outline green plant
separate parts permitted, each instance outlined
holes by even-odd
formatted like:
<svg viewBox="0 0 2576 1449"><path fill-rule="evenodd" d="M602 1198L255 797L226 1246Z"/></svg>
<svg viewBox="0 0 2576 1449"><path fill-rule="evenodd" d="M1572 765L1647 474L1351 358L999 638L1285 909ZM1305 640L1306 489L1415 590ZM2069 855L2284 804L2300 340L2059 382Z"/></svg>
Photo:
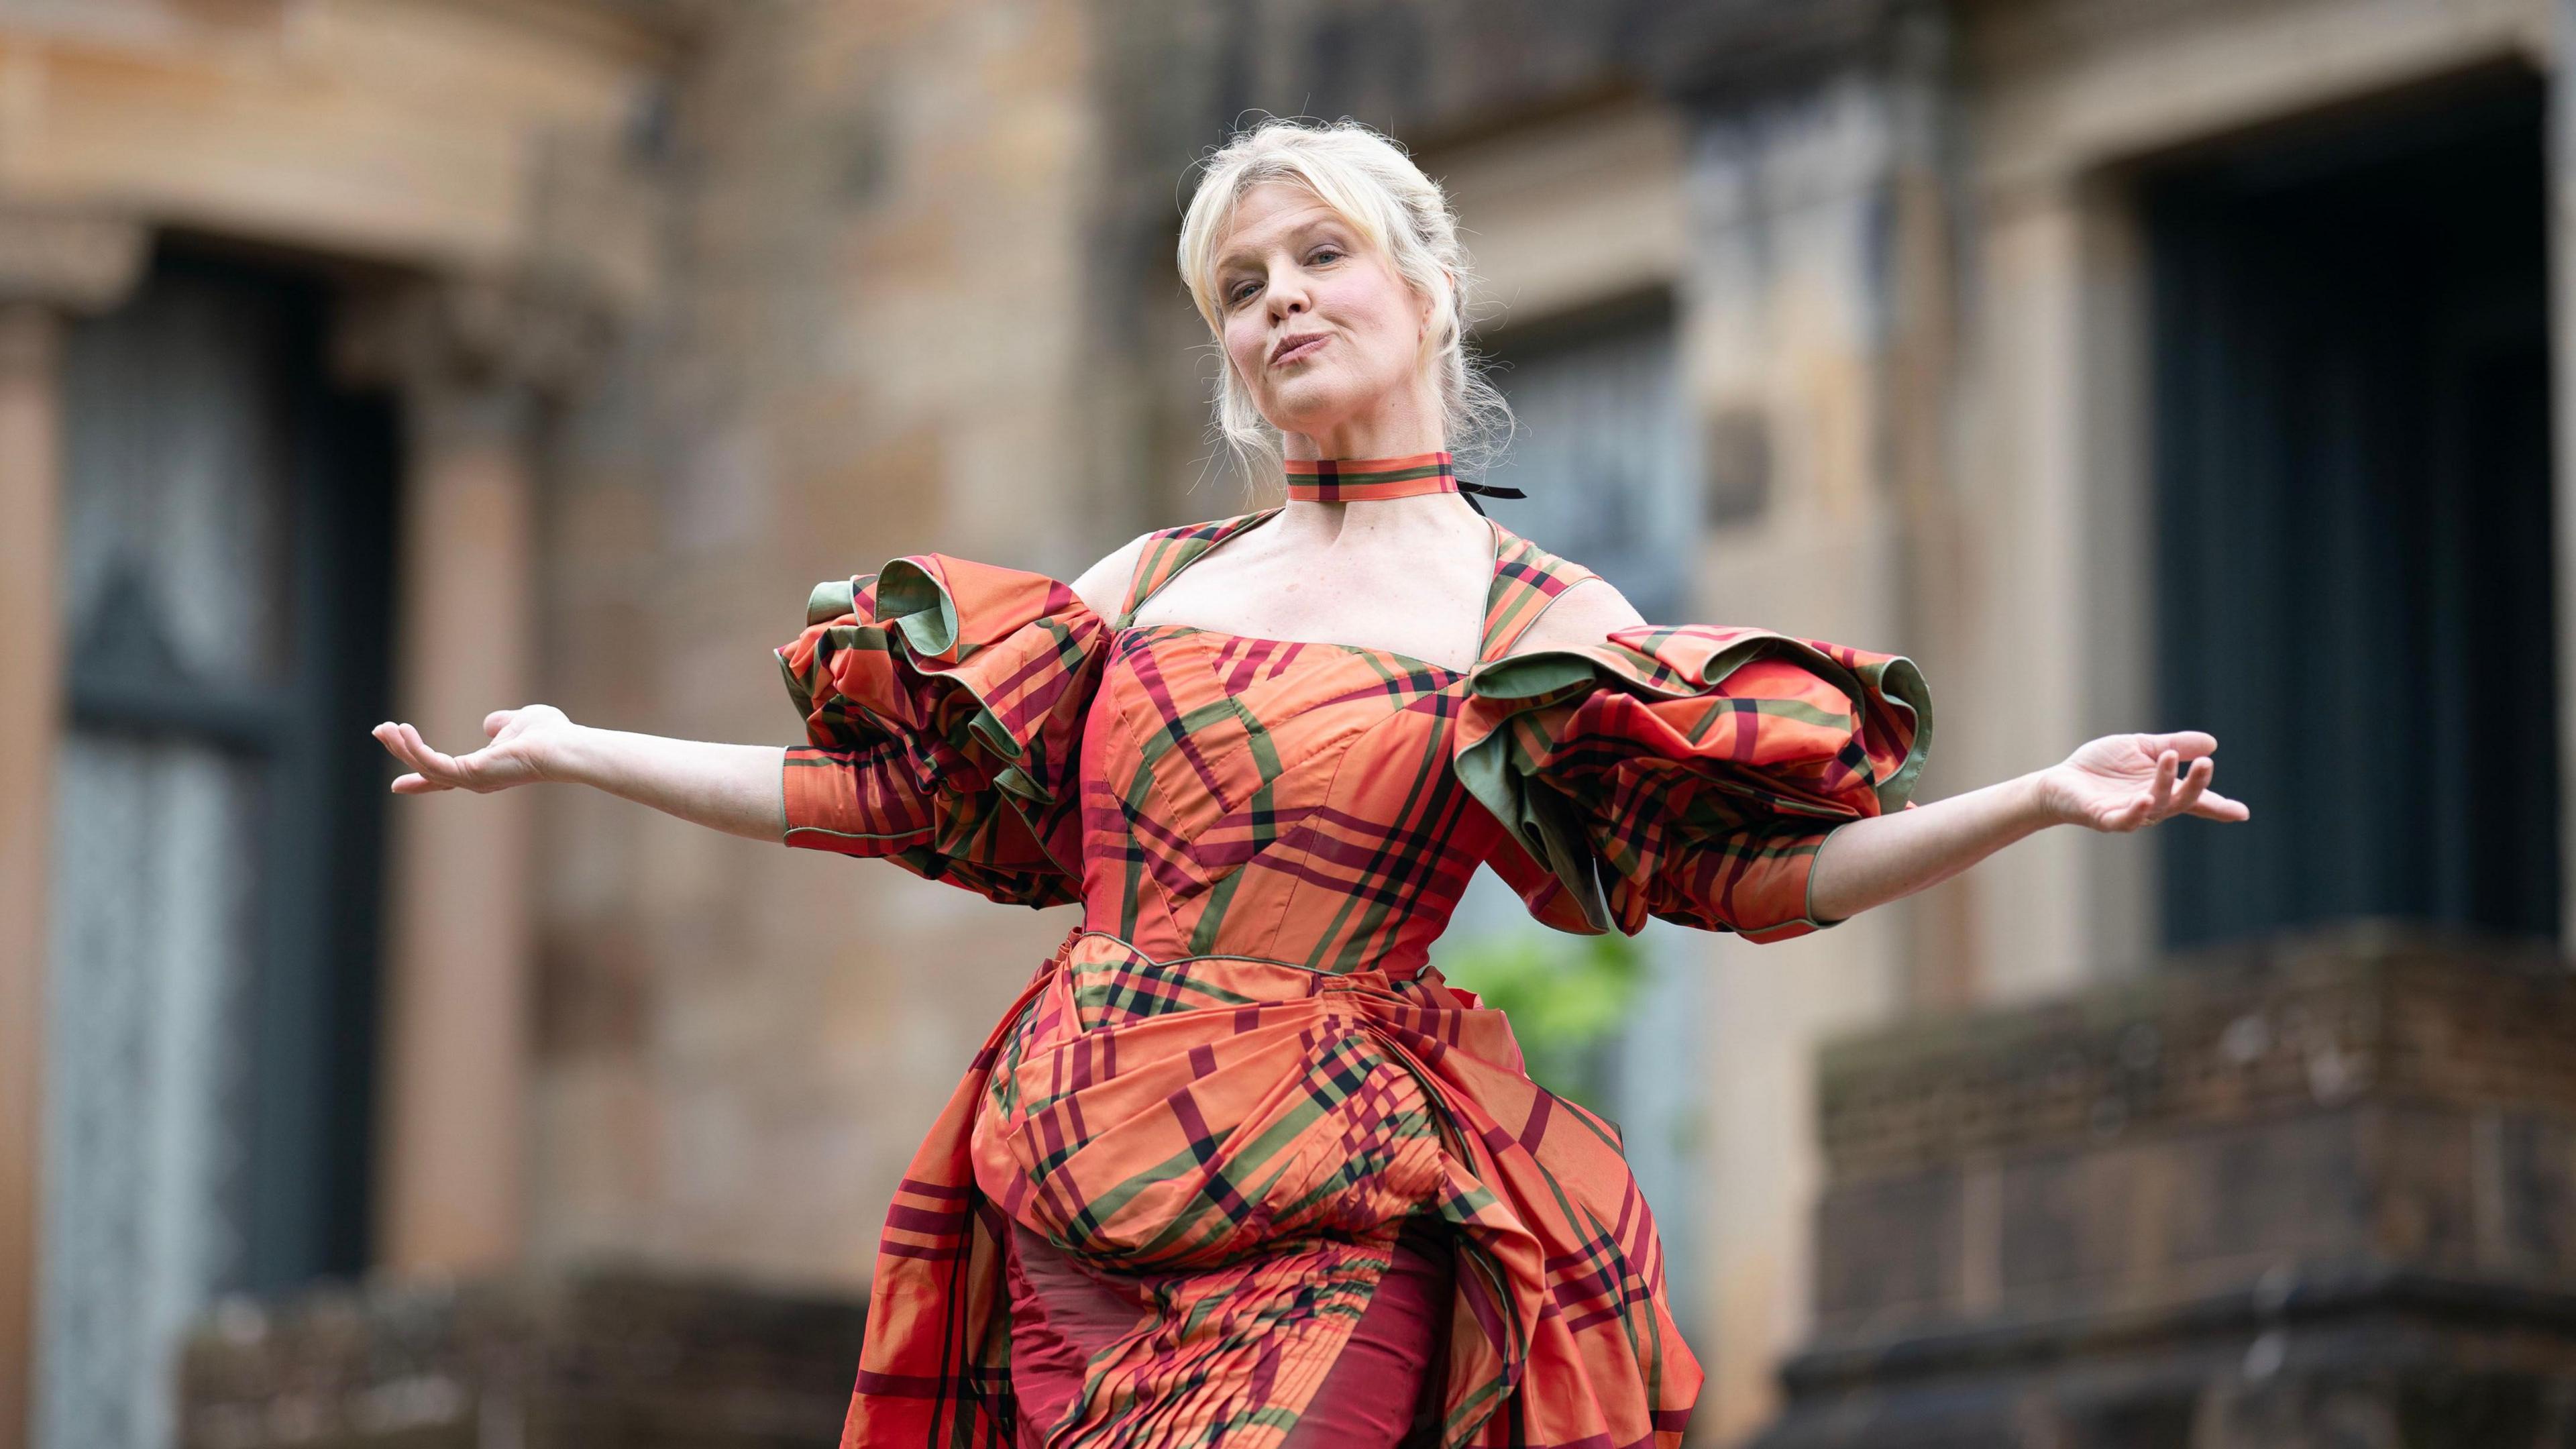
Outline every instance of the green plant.
<svg viewBox="0 0 2576 1449"><path fill-rule="evenodd" d="M1621 935L1577 936L1518 932L1478 937L1442 946L1434 960L1445 977L1505 1012L1522 1047L1529 1074L1541 1086L1599 1110L1608 1096L1606 1050L1623 1027L1645 973L1644 954L1634 939Z"/></svg>

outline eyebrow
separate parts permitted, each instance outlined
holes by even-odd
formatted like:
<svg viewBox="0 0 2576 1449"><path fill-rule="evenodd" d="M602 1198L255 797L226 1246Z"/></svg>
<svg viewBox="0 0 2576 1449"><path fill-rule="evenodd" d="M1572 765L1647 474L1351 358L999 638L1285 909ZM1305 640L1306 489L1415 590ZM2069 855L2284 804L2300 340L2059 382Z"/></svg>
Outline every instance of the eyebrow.
<svg viewBox="0 0 2576 1449"><path fill-rule="evenodd" d="M1299 236L1323 227L1339 226L1347 230L1357 231L1341 215L1328 209L1322 215L1300 224L1289 232L1289 236ZM1220 256L1214 269L1220 273L1243 262L1249 254L1242 250L1232 250Z"/></svg>

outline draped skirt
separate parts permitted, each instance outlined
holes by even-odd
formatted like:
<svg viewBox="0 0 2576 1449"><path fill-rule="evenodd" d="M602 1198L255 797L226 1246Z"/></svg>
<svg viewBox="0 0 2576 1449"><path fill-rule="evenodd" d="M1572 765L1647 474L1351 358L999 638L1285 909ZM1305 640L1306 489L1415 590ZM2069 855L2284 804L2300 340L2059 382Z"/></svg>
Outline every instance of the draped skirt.
<svg viewBox="0 0 2576 1449"><path fill-rule="evenodd" d="M1668 1315L1655 1227L1609 1122L1530 1083L1504 1018L1429 970L1399 980L1374 970L1335 975L1251 957L1203 956L1156 962L1109 934L1077 929L1039 970L979 1054L902 1182L881 1243L861 1367L842 1443L922 1449L1148 1449L1217 1443L1259 1449L1305 1442L1301 1422L1354 1406L1373 1424L1422 1409L1421 1442L1449 1449L1674 1449L1702 1375ZM1406 1401L1323 1395L1345 1364L1429 1357Z"/></svg>

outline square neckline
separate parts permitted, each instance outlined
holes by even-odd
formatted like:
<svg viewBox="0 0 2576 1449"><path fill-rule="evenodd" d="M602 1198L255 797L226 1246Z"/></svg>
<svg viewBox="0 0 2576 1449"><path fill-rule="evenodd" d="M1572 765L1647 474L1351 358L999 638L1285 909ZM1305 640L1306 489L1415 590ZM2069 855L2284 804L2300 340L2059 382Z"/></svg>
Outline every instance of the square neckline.
<svg viewBox="0 0 2576 1449"><path fill-rule="evenodd" d="M1131 624L1112 629L1113 638L1132 633L1188 634L1243 643L1332 649L1393 660L1422 670L1461 679L1473 672L1473 664L1467 670L1443 665L1391 649L1333 641L1291 639L1268 636L1257 636L1185 624Z"/></svg>
<svg viewBox="0 0 2576 1449"><path fill-rule="evenodd" d="M1282 504L1245 516L1245 520L1172 569L1145 594L1127 601L1111 627L1113 637L1139 631L1181 632L1254 644L1322 647L1395 660L1462 680L1487 663L1484 652L1496 590L1501 586L1506 550L1502 527L1490 517L1485 517L1491 550L1486 588L1479 616L1476 654L1465 668L1452 667L1383 647L1333 641L1259 636L1181 623L1143 624L1135 620L1137 610L1216 549L1276 519L1285 510Z"/></svg>

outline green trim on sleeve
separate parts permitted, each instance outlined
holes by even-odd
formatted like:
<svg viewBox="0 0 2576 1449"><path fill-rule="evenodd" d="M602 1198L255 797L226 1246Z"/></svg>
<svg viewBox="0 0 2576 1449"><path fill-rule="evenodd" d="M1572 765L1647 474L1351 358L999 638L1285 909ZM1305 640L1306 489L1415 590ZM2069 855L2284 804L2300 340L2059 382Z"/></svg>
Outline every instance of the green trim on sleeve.
<svg viewBox="0 0 2576 1449"><path fill-rule="evenodd" d="M806 609L806 622L808 626L827 623L836 618L855 613L855 580L845 579L820 583L811 591Z"/></svg>
<svg viewBox="0 0 2576 1449"><path fill-rule="evenodd" d="M879 575L876 599L879 622L891 621L916 655L932 658L945 658L959 637L959 621L954 601L941 582L915 561L900 558L888 564Z"/></svg>

